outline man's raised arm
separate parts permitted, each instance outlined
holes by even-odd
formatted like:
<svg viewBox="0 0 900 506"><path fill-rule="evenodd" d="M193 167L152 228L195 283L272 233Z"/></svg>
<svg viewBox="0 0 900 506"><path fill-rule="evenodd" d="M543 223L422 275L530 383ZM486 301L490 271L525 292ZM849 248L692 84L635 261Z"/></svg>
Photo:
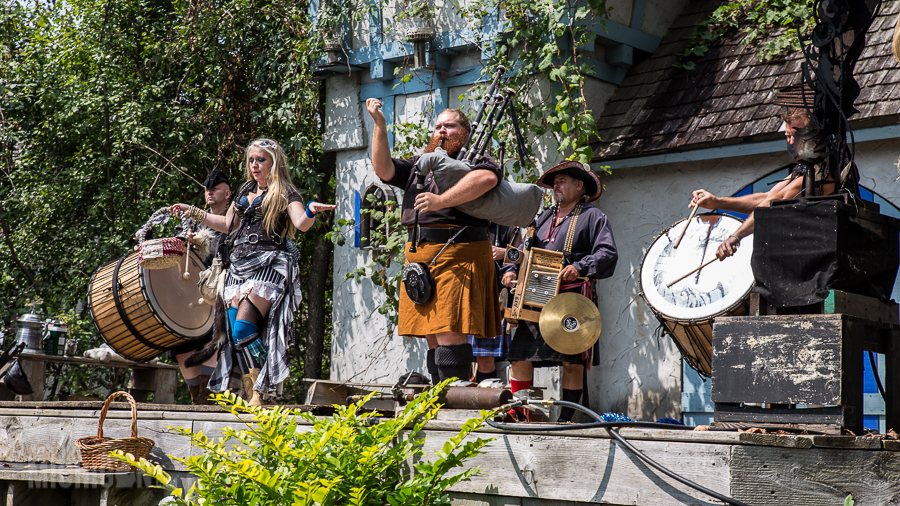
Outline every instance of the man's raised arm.
<svg viewBox="0 0 900 506"><path fill-rule="evenodd" d="M382 110L382 102L374 97L366 100L367 109L373 119L374 123L372 145L372 160L374 171L379 178L386 181L391 180L394 176L395 170L391 156L390 146L388 140L386 122L386 118Z"/></svg>
<svg viewBox="0 0 900 506"><path fill-rule="evenodd" d="M714 210L721 210L749 214L766 200L766 193L757 193L745 195L737 197L718 197L705 190L702 189L693 191L691 200L689 207L693 207L698 206L702 208Z"/></svg>

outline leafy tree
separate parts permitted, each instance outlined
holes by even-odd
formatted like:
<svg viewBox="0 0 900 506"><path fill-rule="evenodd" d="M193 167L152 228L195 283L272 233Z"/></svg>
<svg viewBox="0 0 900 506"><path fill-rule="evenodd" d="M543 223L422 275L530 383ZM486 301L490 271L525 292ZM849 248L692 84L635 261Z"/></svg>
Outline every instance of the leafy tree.
<svg viewBox="0 0 900 506"><path fill-rule="evenodd" d="M10 326L29 300L41 297L46 314L65 316L85 347L101 343L87 322L84 303L91 276L100 265L129 253L135 244L132 235L154 210L178 201L203 205L201 182L209 170L217 169L231 176L235 189L245 177L241 164L244 147L254 138L265 136L277 139L287 150L292 178L306 198L333 199L332 167L322 166L321 143L320 85L311 77L312 55L316 46L308 31L307 3L282 0L223 0L212 2L173 0L64 0L29 4L6 2L0 22L6 29L0 47L0 139L4 182L0 187L0 319ZM307 279L322 230L331 226L325 223L297 237L303 279ZM70 393L94 392L110 379L98 374L68 382ZM324 305L331 288L327 275L306 298ZM306 305L297 320L298 340L305 339ZM318 307L320 319L331 313L328 308ZM325 321L314 326L321 335L326 331ZM300 349L290 350L299 359Z"/></svg>

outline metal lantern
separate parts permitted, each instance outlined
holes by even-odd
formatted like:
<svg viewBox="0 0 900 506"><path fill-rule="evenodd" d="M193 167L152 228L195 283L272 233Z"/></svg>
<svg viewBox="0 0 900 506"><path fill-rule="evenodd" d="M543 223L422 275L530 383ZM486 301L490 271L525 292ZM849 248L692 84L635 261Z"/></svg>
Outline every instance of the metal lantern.
<svg viewBox="0 0 900 506"><path fill-rule="evenodd" d="M417 18L412 20L411 26L407 33L406 41L414 43L414 67L418 68L426 66L427 44L435 39L435 33L430 19Z"/></svg>
<svg viewBox="0 0 900 506"><path fill-rule="evenodd" d="M324 50L327 56L328 62L331 63L339 62L343 53L343 48L340 37L334 36L326 36L323 41Z"/></svg>

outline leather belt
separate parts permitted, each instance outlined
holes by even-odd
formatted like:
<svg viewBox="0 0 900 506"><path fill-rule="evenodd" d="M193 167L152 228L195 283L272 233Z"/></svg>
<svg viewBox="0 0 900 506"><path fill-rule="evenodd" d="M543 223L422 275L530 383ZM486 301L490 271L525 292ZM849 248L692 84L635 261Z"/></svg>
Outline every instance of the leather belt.
<svg viewBox="0 0 900 506"><path fill-rule="evenodd" d="M424 242L447 243L457 232L461 232L459 228L447 228L419 227L419 242ZM488 233L486 228L468 227L456 236L452 243L460 243L481 241L485 241L489 240ZM408 241L412 241L415 239L414 228L410 227L408 230Z"/></svg>
<svg viewBox="0 0 900 506"><path fill-rule="evenodd" d="M270 237L261 235L254 233L253 233L240 237L233 242L233 248L245 244L253 244L266 243L280 245L284 243L283 239L279 236L274 236Z"/></svg>

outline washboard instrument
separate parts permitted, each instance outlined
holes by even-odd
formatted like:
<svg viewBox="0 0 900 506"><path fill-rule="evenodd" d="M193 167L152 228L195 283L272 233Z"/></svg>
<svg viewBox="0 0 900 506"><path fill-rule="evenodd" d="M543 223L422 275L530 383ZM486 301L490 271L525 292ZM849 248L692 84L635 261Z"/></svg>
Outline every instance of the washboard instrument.
<svg viewBox="0 0 900 506"><path fill-rule="evenodd" d="M563 267L564 253L533 247L524 251L513 248L508 248L505 263L522 263L512 305L505 310L504 316L508 322L515 324L520 320L539 322L541 310L559 293L560 283L558 276Z"/></svg>
<svg viewBox="0 0 900 506"><path fill-rule="evenodd" d="M526 234L526 247L524 252L508 246L505 263L520 263L519 275L512 305L505 310L504 318L513 325L523 321L538 323L543 338L552 349L564 354L579 354L591 348L600 336L601 320L598 308L589 298L577 293L559 294L561 283L558 275L564 266L565 253L528 246L534 236L534 228L529 228Z"/></svg>

